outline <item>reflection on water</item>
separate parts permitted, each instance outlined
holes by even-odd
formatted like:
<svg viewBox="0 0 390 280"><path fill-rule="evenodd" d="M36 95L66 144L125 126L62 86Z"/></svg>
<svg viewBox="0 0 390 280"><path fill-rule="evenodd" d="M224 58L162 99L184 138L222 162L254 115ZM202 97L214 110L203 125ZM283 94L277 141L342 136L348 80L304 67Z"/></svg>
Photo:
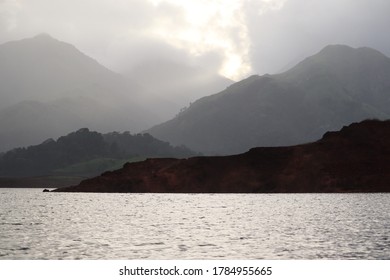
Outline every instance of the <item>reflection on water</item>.
<svg viewBox="0 0 390 280"><path fill-rule="evenodd" d="M124 194L97 194L45 193L37 189L0 189L0 259L390 259L390 194Z"/></svg>

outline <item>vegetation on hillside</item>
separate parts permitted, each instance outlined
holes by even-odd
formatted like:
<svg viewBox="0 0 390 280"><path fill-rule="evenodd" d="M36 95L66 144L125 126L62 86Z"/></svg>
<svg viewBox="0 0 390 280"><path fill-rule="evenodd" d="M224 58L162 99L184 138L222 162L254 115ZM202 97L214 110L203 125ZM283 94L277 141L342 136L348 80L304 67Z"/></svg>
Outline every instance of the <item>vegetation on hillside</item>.
<svg viewBox="0 0 390 280"><path fill-rule="evenodd" d="M195 153L184 147L172 147L169 143L161 141L148 134L139 134L133 135L128 132L121 133L115 132L104 134L91 131L87 128L83 128L66 136L61 137L56 141L52 139L48 139L41 144L24 148L17 148L0 155L0 176L7 177L44 176L45 175L67 175L90 176L96 175L104 171L120 168L125 162L141 160L150 157L170 157L181 158L195 155Z"/></svg>

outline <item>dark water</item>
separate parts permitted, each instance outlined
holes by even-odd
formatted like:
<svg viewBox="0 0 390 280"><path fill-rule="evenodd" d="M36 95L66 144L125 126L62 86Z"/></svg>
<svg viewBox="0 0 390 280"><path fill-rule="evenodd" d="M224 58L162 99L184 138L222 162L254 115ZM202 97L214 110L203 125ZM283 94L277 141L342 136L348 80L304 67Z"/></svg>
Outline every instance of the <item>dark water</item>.
<svg viewBox="0 0 390 280"><path fill-rule="evenodd" d="M0 259L390 259L390 194L195 194L78 194L44 193L38 189L0 189Z"/></svg>

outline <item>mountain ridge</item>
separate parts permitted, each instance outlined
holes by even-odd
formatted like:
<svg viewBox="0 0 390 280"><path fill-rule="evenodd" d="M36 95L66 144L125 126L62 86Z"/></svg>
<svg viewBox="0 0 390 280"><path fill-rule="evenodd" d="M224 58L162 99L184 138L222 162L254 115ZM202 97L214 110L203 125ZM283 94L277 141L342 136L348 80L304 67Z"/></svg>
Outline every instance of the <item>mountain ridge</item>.
<svg viewBox="0 0 390 280"><path fill-rule="evenodd" d="M166 158L162 159L151 159L141 162L125 164L122 169L105 173L97 177L82 181L79 185L56 189L55 192L102 192L201 193L304 193L355 192L390 192L390 121L367 120L344 127L339 131L325 133L321 139L312 143L292 146L278 147L256 147L243 154L224 156L210 156L181 159Z"/></svg>
<svg viewBox="0 0 390 280"><path fill-rule="evenodd" d="M60 41L48 35L39 35L34 37L5 43L0 46L0 59L2 63L0 67L0 93L1 97L0 110L0 151L5 151L14 147L30 145L34 143L38 143L49 137L58 137L65 133L83 126L87 126L100 131L125 130L138 131L158 121L153 112L140 103L139 96L143 91L141 87L132 81L124 79L120 74L113 72L99 63L94 59L85 55L74 46L68 43ZM41 124L35 120L35 116L46 121ZM23 112L27 102L30 102L27 111Z"/></svg>
<svg viewBox="0 0 390 280"><path fill-rule="evenodd" d="M160 81L157 76L163 72L161 68L154 75L146 76L153 67L145 65L146 70L133 76L112 71L94 59L88 56L71 44L58 40L47 34L40 34L33 37L4 43L0 45L0 114L0 153L15 147L39 143L49 137L58 137L81 126L104 132L108 132L113 130L139 132L168 119L191 101L185 96L189 93L201 96L224 88L230 81L216 75L204 75L201 70L183 65L176 65L176 72L185 82L172 79L172 73L166 73L166 81ZM45 121L41 125L35 118ZM202 81L195 82L200 76Z"/></svg>
<svg viewBox="0 0 390 280"><path fill-rule="evenodd" d="M15 177L13 178L51 176L58 175L71 177L80 176L88 177L97 175L104 171L109 170L115 167L118 168L126 161L134 161L149 157L165 157L170 156L179 158L193 156L197 154L184 147L174 147L167 143L154 138L148 134L130 134L130 132L112 132L103 134L95 131L91 131L87 128L83 128L56 139L50 138L44 141L40 144L26 147L15 148L0 155L0 178Z"/></svg>
<svg viewBox="0 0 390 280"><path fill-rule="evenodd" d="M286 72L280 74L259 76L254 75L230 86L224 91L195 101L188 109L169 121L146 130L152 135L176 145L181 144L206 154L231 154L242 153L254 146L284 146L313 141L329 130L336 130L347 124L369 118L389 119L390 115L390 59L377 51L367 48L356 49L345 46L336 45L326 47L316 54L307 58ZM344 57L343 61L338 56Z"/></svg>

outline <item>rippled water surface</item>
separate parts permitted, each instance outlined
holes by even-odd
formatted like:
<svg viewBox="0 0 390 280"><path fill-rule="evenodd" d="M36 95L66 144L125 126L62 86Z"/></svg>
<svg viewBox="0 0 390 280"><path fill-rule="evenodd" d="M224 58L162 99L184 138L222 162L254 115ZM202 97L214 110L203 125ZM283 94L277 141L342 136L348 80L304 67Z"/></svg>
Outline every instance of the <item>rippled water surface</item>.
<svg viewBox="0 0 390 280"><path fill-rule="evenodd" d="M390 194L100 194L44 193L39 189L0 189L0 259L390 259Z"/></svg>

